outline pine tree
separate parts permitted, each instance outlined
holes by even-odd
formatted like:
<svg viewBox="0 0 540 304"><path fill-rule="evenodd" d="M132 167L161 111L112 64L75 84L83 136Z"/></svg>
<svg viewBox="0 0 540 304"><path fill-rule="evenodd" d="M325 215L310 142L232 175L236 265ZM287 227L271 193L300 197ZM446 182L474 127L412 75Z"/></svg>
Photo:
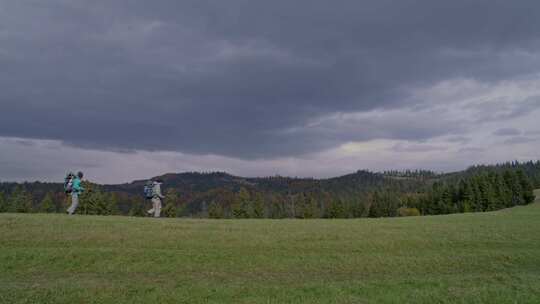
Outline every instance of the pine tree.
<svg viewBox="0 0 540 304"><path fill-rule="evenodd" d="M387 190L384 194L384 203L383 205L384 209L383 216L392 217L398 216L397 215L397 211L400 207L400 203L399 199L397 195Z"/></svg>
<svg viewBox="0 0 540 304"><path fill-rule="evenodd" d="M359 218L365 216L366 216L365 213L367 209L366 207L365 198L360 196L359 196L354 199L353 206L351 212L352 217L355 218ZM409 198L411 202L413 198L408 197Z"/></svg>
<svg viewBox="0 0 540 304"><path fill-rule="evenodd" d="M222 211L222 218L234 218L233 210L239 208L239 202L236 194L233 192L225 188L219 188L212 191L215 194L214 199L220 207Z"/></svg>
<svg viewBox="0 0 540 304"><path fill-rule="evenodd" d="M533 190L534 190L532 185L525 173L520 169L521 170L517 170L516 174L519 185L520 184L522 192L522 200L523 204L529 204L533 202L534 202L535 198Z"/></svg>
<svg viewBox="0 0 540 304"><path fill-rule="evenodd" d="M11 194L8 200L8 211L13 212L28 213L33 211L33 200L32 195L25 190L22 186L18 185Z"/></svg>
<svg viewBox="0 0 540 304"><path fill-rule="evenodd" d="M495 197L495 201L493 202L491 210L498 210L504 208L505 208L508 191L505 184L501 174L497 173L493 173L492 177L492 181Z"/></svg>
<svg viewBox="0 0 540 304"><path fill-rule="evenodd" d="M515 172L512 170L506 170L503 175L504 177L505 182L510 190L511 196L510 207L512 207L518 205L524 205L523 192L517 176Z"/></svg>
<svg viewBox="0 0 540 304"><path fill-rule="evenodd" d="M175 189L173 188L169 188L166 192L164 201L165 205L162 211L165 217L173 218L177 216L177 209L176 205L178 200L178 195Z"/></svg>
<svg viewBox="0 0 540 304"><path fill-rule="evenodd" d="M177 192L176 209L176 217L184 217L187 210L188 203L188 199L186 197L182 196ZM204 217L208 217L208 205L206 201L206 199L204 202L204 206L202 206L202 214L203 212Z"/></svg>
<svg viewBox="0 0 540 304"><path fill-rule="evenodd" d="M298 209L297 199L295 195L290 193L290 190L289 192L286 196L285 206L287 209L287 213L286 217L291 218L296 218L298 212L297 208Z"/></svg>
<svg viewBox="0 0 540 304"><path fill-rule="evenodd" d="M109 215L120 215L120 210L118 205L118 201L117 194L113 192L106 194L106 199L108 207Z"/></svg>
<svg viewBox="0 0 540 304"><path fill-rule="evenodd" d="M471 210L471 205L472 195L469 183L466 180L462 179L459 181L458 188L458 201L457 206L458 212L470 212Z"/></svg>
<svg viewBox="0 0 540 304"><path fill-rule="evenodd" d="M53 213L57 210L56 209L53 198L53 194L50 192L48 192L45 196L41 202L40 207L40 211L46 213Z"/></svg>
<svg viewBox="0 0 540 304"><path fill-rule="evenodd" d="M83 182L83 186L85 190L79 197L79 206L77 210L77 213L89 215L111 215L112 211L111 204L109 203L107 195L103 193L98 185L90 183L91 182Z"/></svg>
<svg viewBox="0 0 540 304"><path fill-rule="evenodd" d="M503 208L511 207L512 205L512 197L513 197L511 188L508 185L505 181L503 172L498 174L499 177L498 184L500 183L501 184L497 187L500 187L500 191L502 207Z"/></svg>
<svg viewBox="0 0 540 304"><path fill-rule="evenodd" d="M224 217L223 209L221 205L215 201L213 201L209 204L208 209L208 214L209 218L212 218L219 219Z"/></svg>
<svg viewBox="0 0 540 304"><path fill-rule="evenodd" d="M8 207L6 198L4 192L0 192L0 213L6 212L8 211Z"/></svg>
<svg viewBox="0 0 540 304"><path fill-rule="evenodd" d="M146 215L146 212L144 204L144 200L141 198L136 198L131 201L131 207L129 213L130 216L135 216L142 217Z"/></svg>
<svg viewBox="0 0 540 304"><path fill-rule="evenodd" d="M345 213L343 201L339 198L334 198L336 199L332 200L330 206L329 205L327 209L327 213L326 217L329 218L343 218L345 217Z"/></svg>
<svg viewBox="0 0 540 304"><path fill-rule="evenodd" d="M270 217L272 218L281 219L279 218L284 218L287 216L286 212L286 208L284 204L285 200L284 199L281 195L276 194L271 196L269 200L270 210Z"/></svg>
<svg viewBox="0 0 540 304"><path fill-rule="evenodd" d="M369 209L368 216L373 218L382 217L383 215L383 211L381 207L382 201L383 201L381 192L377 190L370 196L370 205Z"/></svg>
<svg viewBox="0 0 540 304"><path fill-rule="evenodd" d="M470 179L471 200L471 208L473 212L477 212L482 211L481 198L481 193L479 185L479 182L477 178L474 178Z"/></svg>
<svg viewBox="0 0 540 304"><path fill-rule="evenodd" d="M431 191L430 191L428 200L429 202L426 207L427 211L427 214L440 214L442 213L441 202L443 190L443 184L440 182L435 182L432 186Z"/></svg>
<svg viewBox="0 0 540 304"><path fill-rule="evenodd" d="M443 186L441 192L440 196L437 202L436 213L437 214L447 214L452 212L452 206L453 204L452 199L452 195L450 191L450 188L446 186Z"/></svg>
<svg viewBox="0 0 540 304"><path fill-rule="evenodd" d="M264 218L265 216L265 206L263 197L261 193L258 192L254 194L252 203L253 205L251 209L252 213L249 217L256 218Z"/></svg>
<svg viewBox="0 0 540 304"><path fill-rule="evenodd" d="M309 213L309 212L306 208L306 198L304 194L305 193L299 193L294 196L295 211L294 214L296 218L305 218L306 214L304 213Z"/></svg>
<svg viewBox="0 0 540 304"><path fill-rule="evenodd" d="M459 212L458 211L458 206L457 204L459 200L459 195L457 186L452 183L450 183L449 186L449 191L451 198L450 212L453 213Z"/></svg>
<svg viewBox="0 0 540 304"><path fill-rule="evenodd" d="M495 198L494 190L487 176L488 175L483 174L478 177L479 186L480 194L480 201L481 211L486 211L493 210L492 205L494 204Z"/></svg>
<svg viewBox="0 0 540 304"><path fill-rule="evenodd" d="M236 195L232 205L232 209L233 217L236 218L248 218L250 213L249 211L251 202L251 198L249 192L243 186Z"/></svg>

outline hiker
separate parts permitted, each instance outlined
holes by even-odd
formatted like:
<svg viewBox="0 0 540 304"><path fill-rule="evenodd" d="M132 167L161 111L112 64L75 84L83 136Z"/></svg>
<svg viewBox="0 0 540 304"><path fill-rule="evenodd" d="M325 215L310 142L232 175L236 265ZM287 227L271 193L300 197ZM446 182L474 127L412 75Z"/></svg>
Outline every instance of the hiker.
<svg viewBox="0 0 540 304"><path fill-rule="evenodd" d="M162 200L164 197L161 191L161 187L162 181L158 179L154 181L151 190L151 195L152 209L148 210L147 213L151 215L153 214L155 218L159 218L160 216L162 205Z"/></svg>
<svg viewBox="0 0 540 304"><path fill-rule="evenodd" d="M71 183L70 188L71 189L66 189L66 192L71 194L71 205L66 211L69 215L73 215L75 212L78 206L79 202L79 196L84 190L84 189L81 185L81 180L83 177L83 173L79 171L76 176L72 176L72 178L70 182Z"/></svg>

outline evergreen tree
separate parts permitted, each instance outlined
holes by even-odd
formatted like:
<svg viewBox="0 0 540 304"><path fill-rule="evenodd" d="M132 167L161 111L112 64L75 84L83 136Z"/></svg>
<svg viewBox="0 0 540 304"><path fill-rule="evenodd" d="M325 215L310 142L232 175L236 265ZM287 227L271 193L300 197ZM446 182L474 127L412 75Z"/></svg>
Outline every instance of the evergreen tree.
<svg viewBox="0 0 540 304"><path fill-rule="evenodd" d="M388 190L386 191L385 191L383 207L384 209L383 216L392 217L398 216L397 215L397 210L398 210L400 206L400 202L398 196L394 193Z"/></svg>
<svg viewBox="0 0 540 304"><path fill-rule="evenodd" d="M177 213L177 209L176 205L178 200L178 195L175 189L173 188L169 188L166 192L164 201L165 205L162 211L164 211L163 212L166 218L167 217L171 218L176 217Z"/></svg>
<svg viewBox="0 0 540 304"><path fill-rule="evenodd" d="M318 204L313 194L308 194L304 196L303 200L303 204L302 217L305 218L312 218L319 217L320 215L318 211Z"/></svg>
<svg viewBox="0 0 540 304"><path fill-rule="evenodd" d="M493 173L492 178L492 182L495 195L495 200L491 206L491 210L498 210L500 209L505 208L508 197L509 190L507 188L501 175L501 174L497 173Z"/></svg>
<svg viewBox="0 0 540 304"><path fill-rule="evenodd" d="M41 202L40 207L40 212L49 213L54 213L56 210L55 204L53 198L53 194L50 192L48 192L45 196Z"/></svg>
<svg viewBox="0 0 540 304"><path fill-rule="evenodd" d="M255 193L253 196L252 208L251 209L252 213L249 217L256 218L264 218L265 216L265 208L264 199L261 193Z"/></svg>
<svg viewBox="0 0 540 304"><path fill-rule="evenodd" d="M111 215L113 211L110 203L107 196L103 193L98 185L86 181L82 183L85 190L79 197L79 206L76 212L80 214L93 215Z"/></svg>
<svg viewBox="0 0 540 304"><path fill-rule="evenodd" d="M243 187L242 187L237 194L231 207L232 207L232 211L234 219L235 218L248 218L250 213L251 198L249 192Z"/></svg>
<svg viewBox="0 0 540 304"><path fill-rule="evenodd" d="M281 196L278 194L274 195L272 195L269 200L270 210L270 217L278 219L287 217L287 215L285 203L285 199Z"/></svg>
<svg viewBox="0 0 540 304"><path fill-rule="evenodd" d="M523 170L520 169L516 171L516 173L517 179L522 191L522 200L523 204L529 204L533 202L534 202L535 198L533 190L534 190L532 185L530 181L526 175L523 171Z"/></svg>
<svg viewBox="0 0 540 304"><path fill-rule="evenodd" d="M480 193L480 205L479 203L481 210L479 211L486 211L493 210L492 207L494 205L495 201L495 197L494 190L487 176L488 175L480 175L478 178L479 187Z"/></svg>
<svg viewBox="0 0 540 304"><path fill-rule="evenodd" d="M509 207L512 207L518 205L522 205L524 204L523 193L520 183L517 176L513 170L506 170L503 175L505 182L510 190L511 196Z"/></svg>
<svg viewBox="0 0 540 304"><path fill-rule="evenodd" d="M334 198L336 199L332 200L326 211L327 212L326 217L329 218L344 218L345 216L345 211L343 201L339 198Z"/></svg>
<svg viewBox="0 0 540 304"><path fill-rule="evenodd" d="M377 190L373 192L373 193L370 197L370 205L369 209L368 216L374 218L382 217L384 213L384 211L382 207L382 200L383 202L381 191Z"/></svg>
<svg viewBox="0 0 540 304"><path fill-rule="evenodd" d="M176 217L184 217L187 210L187 199L183 196L182 196L177 192L176 191L177 196L176 205ZM204 217L208 217L208 205L206 201L207 200L203 200L204 204L202 207L202 212Z"/></svg>
<svg viewBox="0 0 540 304"><path fill-rule="evenodd" d="M447 186L441 186L439 199L437 201L435 212L435 214L447 214L451 213L453 209L452 206L453 205L452 198L452 194L449 187Z"/></svg>
<svg viewBox="0 0 540 304"><path fill-rule="evenodd" d="M297 209L298 207L297 199L295 195L289 192L286 197L287 199L285 202L285 206L287 210L287 212L286 217L291 218L296 218L298 211Z"/></svg>
<svg viewBox="0 0 540 304"><path fill-rule="evenodd" d="M134 198L131 202L131 207L128 214L131 216L136 216L141 217L146 216L146 213L144 201L142 198L136 197L138 198Z"/></svg>
<svg viewBox="0 0 540 304"><path fill-rule="evenodd" d="M457 203L459 200L459 195L458 186L453 184L454 183L449 183L448 188L449 188L448 192L449 191L451 197L451 201L450 212L453 213L459 212Z"/></svg>
<svg viewBox="0 0 540 304"><path fill-rule="evenodd" d="M432 184L431 190L428 194L428 198L427 203L425 208L427 214L441 214L443 210L442 211L441 204L442 194L444 190L443 188L443 184L440 182L436 182Z"/></svg>
<svg viewBox="0 0 540 304"><path fill-rule="evenodd" d="M306 197L304 193L300 193L295 195L294 196L294 209L295 209L293 213L296 218L304 218L306 217L306 213L311 213L307 209Z"/></svg>
<svg viewBox="0 0 540 304"><path fill-rule="evenodd" d="M234 216L233 210L240 210L238 197L235 193L225 188L219 188L211 192L215 194L214 199L221 209L223 218L233 218Z"/></svg>
<svg viewBox="0 0 540 304"><path fill-rule="evenodd" d="M473 177L470 181L471 193L471 208L473 212L477 212L482 211L481 197L481 193L478 179Z"/></svg>
<svg viewBox="0 0 540 304"><path fill-rule="evenodd" d="M212 201L209 205L208 210L208 214L209 218L219 219L224 217L224 214L223 209L221 205L215 201Z"/></svg>
<svg viewBox="0 0 540 304"><path fill-rule="evenodd" d="M6 198L4 192L0 192L0 213L6 212L8 211L8 207Z"/></svg>
<svg viewBox="0 0 540 304"><path fill-rule="evenodd" d="M466 180L462 179L459 181L458 188L457 206L458 212L470 212L471 210L472 192L469 184Z"/></svg>
<svg viewBox="0 0 540 304"><path fill-rule="evenodd" d="M368 215L364 213L367 211L365 200L365 197L361 196L359 196L354 199L352 208L351 209L351 216L354 218L358 218L363 217ZM411 202L413 200L409 198Z"/></svg>
<svg viewBox="0 0 540 304"><path fill-rule="evenodd" d="M117 194L113 192L107 193L106 200L108 207L109 215L120 215L121 213L119 208L119 204Z"/></svg>
<svg viewBox="0 0 540 304"><path fill-rule="evenodd" d="M33 211L33 199L31 194L24 189L21 185L17 185L14 190L9 197L8 202L8 211L13 212L28 213Z"/></svg>

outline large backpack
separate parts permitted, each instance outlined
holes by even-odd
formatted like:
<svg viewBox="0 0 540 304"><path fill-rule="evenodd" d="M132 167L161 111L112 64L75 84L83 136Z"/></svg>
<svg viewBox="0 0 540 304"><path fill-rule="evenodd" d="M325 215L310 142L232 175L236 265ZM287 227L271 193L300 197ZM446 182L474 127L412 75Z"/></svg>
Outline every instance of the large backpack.
<svg viewBox="0 0 540 304"><path fill-rule="evenodd" d="M70 173L67 174L64 180L64 190L66 194L69 194L73 192L73 186L74 174L70 172Z"/></svg>
<svg viewBox="0 0 540 304"><path fill-rule="evenodd" d="M144 186L144 195L146 199L152 199L154 195L153 194L153 183L151 182L147 182Z"/></svg>

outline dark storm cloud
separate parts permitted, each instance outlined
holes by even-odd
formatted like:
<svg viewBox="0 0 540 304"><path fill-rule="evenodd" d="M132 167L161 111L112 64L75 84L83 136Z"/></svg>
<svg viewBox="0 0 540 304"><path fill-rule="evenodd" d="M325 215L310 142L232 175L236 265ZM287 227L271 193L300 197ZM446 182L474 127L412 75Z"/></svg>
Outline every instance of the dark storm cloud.
<svg viewBox="0 0 540 304"><path fill-rule="evenodd" d="M412 153L421 152L444 151L447 150L447 147L438 146L434 145L422 144L407 144L399 143L390 148L392 151L399 152L414 152Z"/></svg>
<svg viewBox="0 0 540 304"><path fill-rule="evenodd" d="M329 1L194 1L78 1L74 0L18 1L0 0L0 136L59 139L73 145L106 149L170 150L204 154L209 153L248 158L293 155L326 149L347 141L386 138L419 140L458 132L451 122L440 126L412 124L364 118L365 125L345 123L323 128L304 127L314 118L340 113L409 107L414 101L405 94L410 88L426 86L442 80L463 77L490 82L539 72L540 60L536 55L540 45L540 1L430 1L340 1L339 5ZM511 109L509 116L528 109ZM529 107L538 107L537 101L531 100Z"/></svg>
<svg viewBox="0 0 540 304"><path fill-rule="evenodd" d="M504 100L488 101L481 103L467 106L467 108L477 111L477 122L496 121L512 119L526 115L540 108L540 96L532 96L518 102L515 100L510 101L508 100Z"/></svg>
<svg viewBox="0 0 540 304"><path fill-rule="evenodd" d="M517 136L508 139L503 142L506 144L522 144L534 142L539 140L540 139L536 138L521 136Z"/></svg>
<svg viewBox="0 0 540 304"><path fill-rule="evenodd" d="M514 128L503 128L495 131L493 134L497 136L514 136L521 135L521 131Z"/></svg>
<svg viewBox="0 0 540 304"><path fill-rule="evenodd" d="M305 143L315 143L321 146L309 146L310 150L315 150L330 146L335 146L345 142L354 141L366 141L380 139L392 139L396 140L421 141L449 134L461 134L466 130L467 122L462 120L457 120L451 117L446 117L436 111L426 111L416 112L401 110L391 111L373 111L360 114L346 114L330 116L322 120L311 122L304 126L288 129L279 137L286 138L303 138Z"/></svg>
<svg viewBox="0 0 540 304"><path fill-rule="evenodd" d="M470 142L471 140L471 138L463 136L452 136L448 138L447 137L447 141L453 143L458 143L465 144Z"/></svg>
<svg viewBox="0 0 540 304"><path fill-rule="evenodd" d="M465 147L458 150L458 153L481 153L486 151L486 149L481 147Z"/></svg>

